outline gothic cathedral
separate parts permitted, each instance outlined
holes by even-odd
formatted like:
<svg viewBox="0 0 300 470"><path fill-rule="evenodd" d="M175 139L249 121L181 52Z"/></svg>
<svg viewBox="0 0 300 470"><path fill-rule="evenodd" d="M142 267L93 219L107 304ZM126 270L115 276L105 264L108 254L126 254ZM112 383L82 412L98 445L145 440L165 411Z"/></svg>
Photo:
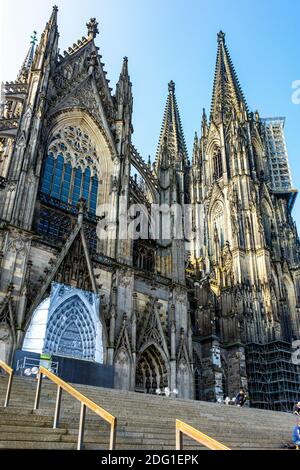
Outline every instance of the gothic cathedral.
<svg viewBox="0 0 300 470"><path fill-rule="evenodd" d="M278 189L272 182L273 169L268 142L268 127L258 113L249 111L234 69L222 31L218 35L217 57L210 117L203 111L200 137L195 136L192 161L189 160L175 94L175 83L170 83L155 163L145 162L132 143L132 86L128 72L128 59L124 59L116 90L110 88L95 40L99 27L95 19L89 20L87 34L61 55L58 48L57 7L55 7L38 44L34 38L16 81L3 84L0 123L0 358L9 363L17 350L24 348L37 311L45 307L53 286L64 285L95 294L97 302L78 296L79 307L66 303L71 315L65 315L63 322L73 322L68 331L77 328L74 356L111 365L114 371L114 387L150 393L167 387L183 398L213 401L235 393L241 385L249 389L258 406L268 399L259 397L257 356L267 361L268 350L290 351L293 340L300 339L300 295L299 242L296 227L291 214L297 192L289 183ZM189 236L176 237L174 222L169 235L165 235L162 217L158 218L158 236L126 237L122 236L124 217L132 205L141 207L140 212L133 212L128 222L137 226L143 212L150 212L153 204L166 207L177 204L190 226ZM51 334L58 345L63 333L58 321ZM97 346L99 340L103 348L103 354Z"/></svg>

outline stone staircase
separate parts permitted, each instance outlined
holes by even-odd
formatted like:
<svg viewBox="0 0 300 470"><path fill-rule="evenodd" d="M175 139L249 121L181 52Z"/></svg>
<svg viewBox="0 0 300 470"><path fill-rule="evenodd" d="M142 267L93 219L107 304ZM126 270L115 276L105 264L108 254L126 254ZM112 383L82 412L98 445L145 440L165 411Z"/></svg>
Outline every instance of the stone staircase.
<svg viewBox="0 0 300 470"><path fill-rule="evenodd" d="M234 407L210 403L175 399L75 384L75 388L118 418L116 445L116 450L175 450L175 418L180 419L213 438L233 449L280 449L285 442L290 442L292 429L295 424L295 418L291 414ZM60 425L59 429L52 429L57 387L47 379L43 380L40 409L36 411L32 411L35 396L36 380L14 376L11 398L8 408L0 407L0 449L76 449L80 407L80 403L63 392ZM86 449L108 449L109 437L109 425L87 409L84 443ZM7 382L7 377L0 376L0 394L1 406L4 400ZM185 450L198 450L202 447L185 436L184 440Z"/></svg>

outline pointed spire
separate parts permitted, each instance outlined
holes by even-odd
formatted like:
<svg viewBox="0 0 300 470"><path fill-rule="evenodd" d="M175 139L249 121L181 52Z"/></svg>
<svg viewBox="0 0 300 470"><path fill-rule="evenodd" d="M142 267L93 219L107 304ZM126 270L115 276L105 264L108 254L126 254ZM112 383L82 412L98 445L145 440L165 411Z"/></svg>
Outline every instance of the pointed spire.
<svg viewBox="0 0 300 470"><path fill-rule="evenodd" d="M121 73L121 77L126 78L124 77L128 77L129 80L128 65L128 57L125 56L123 59L123 63Z"/></svg>
<svg viewBox="0 0 300 470"><path fill-rule="evenodd" d="M57 24L58 6L56 5L54 5L52 9L52 12L49 20L47 24L45 29L51 30L54 26L55 27L57 28Z"/></svg>
<svg viewBox="0 0 300 470"><path fill-rule="evenodd" d="M195 131L194 141L193 150L193 166L195 166L196 165L198 161L199 147L199 141L197 133L197 131Z"/></svg>
<svg viewBox="0 0 300 470"><path fill-rule="evenodd" d="M194 145L198 145L198 136L197 131L195 131L194 140Z"/></svg>
<svg viewBox="0 0 300 470"><path fill-rule="evenodd" d="M35 49L35 45L37 41L36 31L34 31L31 37L31 39L30 46L17 78L17 81L26 81L28 77L29 71L31 67L33 61Z"/></svg>
<svg viewBox="0 0 300 470"><path fill-rule="evenodd" d="M203 109L201 125L201 136L206 138L208 129L207 120L206 111L204 107Z"/></svg>
<svg viewBox="0 0 300 470"><path fill-rule="evenodd" d="M53 7L51 15L42 33L40 41L37 46L33 63L33 68L40 68L46 55L49 53L53 61L57 53L58 43L58 39L59 35L58 33L57 18L58 8L55 4Z"/></svg>
<svg viewBox="0 0 300 470"><path fill-rule="evenodd" d="M53 6L52 14L50 18L49 25L50 23L50 26L56 25L57 24L57 20L58 6L56 5Z"/></svg>
<svg viewBox="0 0 300 470"><path fill-rule="evenodd" d="M241 88L227 47L225 41L225 33L221 31L217 34L218 46L215 74L214 80L211 113L214 118L218 113L222 112L225 119L232 115L233 110L239 115L242 110L248 111L247 105Z"/></svg>
<svg viewBox="0 0 300 470"><path fill-rule="evenodd" d="M130 78L128 70L128 58L124 57L121 71L118 83L117 84L116 96L117 100L118 101L127 97L130 95L130 100L131 98L131 85Z"/></svg>
<svg viewBox="0 0 300 470"><path fill-rule="evenodd" d="M156 158L158 165L160 164L161 155L167 147L171 161L175 161L177 159L182 159L186 165L188 162L188 155L179 112L175 94L175 83L171 80L168 85L168 95L163 120Z"/></svg>

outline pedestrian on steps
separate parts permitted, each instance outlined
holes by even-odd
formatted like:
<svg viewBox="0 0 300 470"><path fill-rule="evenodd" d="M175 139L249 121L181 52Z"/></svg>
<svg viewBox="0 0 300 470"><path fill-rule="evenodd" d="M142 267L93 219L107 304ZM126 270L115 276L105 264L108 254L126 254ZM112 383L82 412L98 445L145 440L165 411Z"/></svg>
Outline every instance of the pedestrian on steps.
<svg viewBox="0 0 300 470"><path fill-rule="evenodd" d="M241 387L239 392L236 397L235 402L236 406L240 407L244 406L244 405L246 401L246 394L244 388Z"/></svg>
<svg viewBox="0 0 300 470"><path fill-rule="evenodd" d="M295 405L293 411L293 412L296 416L300 417L300 401L296 404Z"/></svg>
<svg viewBox="0 0 300 470"><path fill-rule="evenodd" d="M300 448L300 420L298 420L298 423L294 428L292 437L294 445L296 446L296 450L299 450Z"/></svg>

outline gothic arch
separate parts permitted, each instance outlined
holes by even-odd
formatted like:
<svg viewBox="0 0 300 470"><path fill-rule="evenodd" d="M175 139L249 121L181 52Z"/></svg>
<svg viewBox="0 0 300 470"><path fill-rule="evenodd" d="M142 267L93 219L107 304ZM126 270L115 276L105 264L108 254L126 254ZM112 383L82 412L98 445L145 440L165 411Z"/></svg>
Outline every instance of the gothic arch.
<svg viewBox="0 0 300 470"><path fill-rule="evenodd" d="M114 365L115 370L114 377L114 387L118 389L125 390L130 390L131 380L131 358L129 353L124 346L120 347L115 356Z"/></svg>
<svg viewBox="0 0 300 470"><path fill-rule="evenodd" d="M209 167L209 172L211 176L211 180L214 181L220 179L223 174L223 169L224 171L222 157L221 143L219 138L215 137L208 143L206 150L206 153L208 157Z"/></svg>
<svg viewBox="0 0 300 470"><path fill-rule="evenodd" d="M182 356L177 365L177 382L178 396L181 398L186 399L190 399L191 397L191 391L193 387L191 383L191 378L190 367L188 363L184 357L183 358Z"/></svg>
<svg viewBox="0 0 300 470"><path fill-rule="evenodd" d="M218 129L212 121L210 128L209 136L207 145L206 150L207 155L212 155L214 150L214 148L219 147L221 146L221 142L220 135Z"/></svg>
<svg viewBox="0 0 300 470"><path fill-rule="evenodd" d="M136 387L137 391L143 391L147 393L155 393L157 388L162 389L170 385L170 373L168 360L162 348L154 342L150 341L141 348L137 357L136 376Z"/></svg>
<svg viewBox="0 0 300 470"><path fill-rule="evenodd" d="M59 112L52 117L51 122L51 127L48 134L46 147L47 149L51 146L51 142L54 136L63 128L69 126L78 126L83 132L87 134L94 143L98 158L98 169L101 176L101 183L100 187L101 201L103 203L109 202L109 197L111 181L111 177L119 177L119 168L118 159L116 159L116 152L105 130L85 111L78 109L67 109Z"/></svg>
<svg viewBox="0 0 300 470"><path fill-rule="evenodd" d="M105 362L106 351L105 349L106 337L104 329L100 321L99 310L99 299L93 293L79 290L62 284L52 283L51 304L47 298L36 308L28 326L23 344L23 348L35 352L46 352L54 354L93 361L101 363Z"/></svg>
<svg viewBox="0 0 300 470"><path fill-rule="evenodd" d="M215 230L217 230L219 241L221 247L223 246L226 240L225 227L225 207L223 201L217 198L212 205L210 210L209 217L210 224L211 240L213 240L214 236Z"/></svg>

